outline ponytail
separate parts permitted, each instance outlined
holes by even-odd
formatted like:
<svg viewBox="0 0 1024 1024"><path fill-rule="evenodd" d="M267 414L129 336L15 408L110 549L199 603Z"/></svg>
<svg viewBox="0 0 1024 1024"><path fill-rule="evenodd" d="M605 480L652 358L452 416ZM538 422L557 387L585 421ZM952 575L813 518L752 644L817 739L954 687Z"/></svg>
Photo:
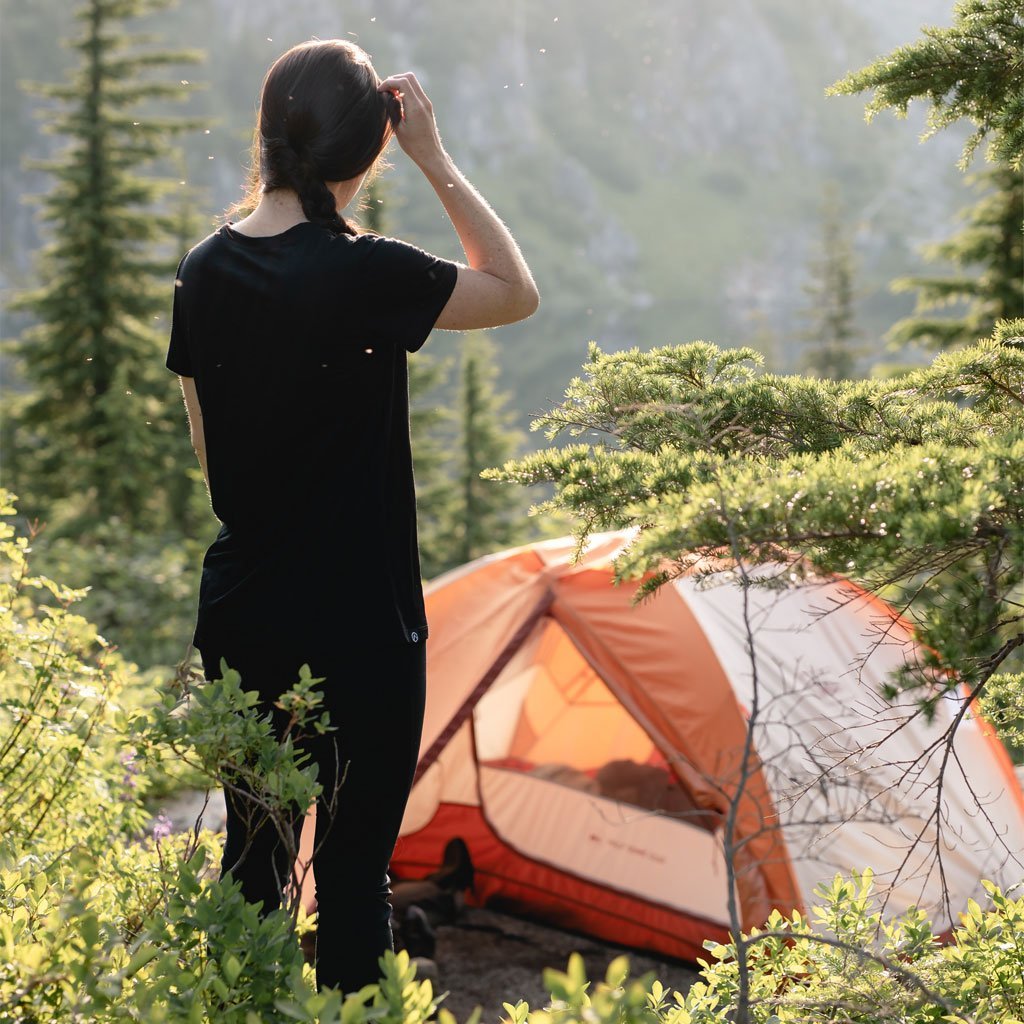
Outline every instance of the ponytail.
<svg viewBox="0 0 1024 1024"><path fill-rule="evenodd" d="M328 188L307 145L301 142L296 145L279 138L265 141L267 166L273 169L272 178L264 182L264 191L284 187L292 188L297 194L307 220L323 225L336 234L347 234L354 235L358 233L337 210L335 197Z"/></svg>

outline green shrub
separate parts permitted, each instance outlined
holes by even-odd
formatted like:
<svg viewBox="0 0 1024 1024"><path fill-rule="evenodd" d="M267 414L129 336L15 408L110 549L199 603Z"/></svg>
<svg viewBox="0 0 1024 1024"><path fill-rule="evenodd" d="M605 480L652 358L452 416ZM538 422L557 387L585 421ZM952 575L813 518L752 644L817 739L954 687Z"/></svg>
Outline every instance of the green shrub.
<svg viewBox="0 0 1024 1024"><path fill-rule="evenodd" d="M177 532L133 532L116 517L93 524L87 535L52 534L45 526L32 541L36 571L83 588L80 611L124 657L142 666L172 666L181 659L195 624L198 588L203 554L216 531L212 526L194 536L183 536Z"/></svg>
<svg viewBox="0 0 1024 1024"><path fill-rule="evenodd" d="M187 674L144 699L138 675L72 607L82 593L28 572L29 543L0 518L0 1024L151 1022L155 1024L258 1024L288 1020L344 1024L421 1024L436 1012L441 1024L456 1024L427 980L417 981L408 954L387 952L381 959L382 980L355 993L317 992L298 939L311 925L294 897L266 916L242 898L238 882L219 878L220 837L207 830L170 837L159 823L148 833L144 801L154 775L179 762L212 785L247 779L270 815L308 804L320 793L315 767L252 712L257 695L243 690L239 674L226 665L222 678L193 688L187 703L180 698ZM971 902L950 945L940 946L920 910L883 922L868 872L823 888L811 920L774 914L764 930L743 937L749 1019L760 1024L825 1020L841 1022L1024 1021L1024 902L986 883L987 907ZM736 1020L741 986L737 944L710 944L701 979L685 994L667 992L651 972L629 980L627 956L614 959L603 982L591 987L576 953L565 972L547 969L543 977L551 998L543 1008L505 1003L510 1024L703 1024ZM292 712L292 739L308 729L331 730L307 665L281 703ZM0 489L0 517L13 515L15 496ZM467 1024L479 1024L479 1006Z"/></svg>
<svg viewBox="0 0 1024 1024"><path fill-rule="evenodd" d="M870 871L847 878L837 876L831 885L816 890L821 902L812 911L813 922L796 913L787 918L775 911L764 928L741 936L747 963L746 1019L757 1024L828 1021L853 1024L924 1024L931 1021L1021 1023L1024 1018L1024 898L1014 900L987 881L988 909L971 900L949 944L940 946L925 915L916 908L886 922L875 905ZM610 964L604 981L592 987L578 953L571 955L566 973L547 969L543 978L553 1000L545 1009L531 1011L527 1003L504 1004L511 1024L721 1024L739 1019L740 977L738 944L705 943L711 958L700 961L702 978L685 993L668 993L650 971L638 979L628 979L628 957L619 957Z"/></svg>
<svg viewBox="0 0 1024 1024"><path fill-rule="evenodd" d="M994 728L1016 764L1024 764L1024 672L994 674L988 681L979 698L982 713Z"/></svg>
<svg viewBox="0 0 1024 1024"><path fill-rule="evenodd" d="M242 898L238 881L219 878L220 837L208 830L171 837L158 824L148 835L145 802L152 774L168 759L185 762L212 785L247 780L270 815L309 805L321 790L307 756L273 737L269 715L258 719L252 711L258 694L241 690L239 674L227 666L222 678L195 688L184 702L176 679L145 701L137 673L72 606L84 593L29 572L30 542L0 519L0 1022L215 1022L246 1024L287 1019L355 1024L372 1018L392 1022L423 1019L437 1006L429 982L415 982L407 955L382 958L383 981L347 998L332 990L317 994L298 939L309 925L296 898L266 916ZM305 665L297 683L281 700L293 713L293 739L306 729L332 729L326 714L316 719L321 697ZM14 516L16 496L0 489L0 516Z"/></svg>

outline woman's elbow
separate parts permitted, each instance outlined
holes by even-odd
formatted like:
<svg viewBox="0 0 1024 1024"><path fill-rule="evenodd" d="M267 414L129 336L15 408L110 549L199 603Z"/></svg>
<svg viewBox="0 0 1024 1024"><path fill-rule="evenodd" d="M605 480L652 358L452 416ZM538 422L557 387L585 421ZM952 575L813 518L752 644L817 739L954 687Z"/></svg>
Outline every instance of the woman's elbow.
<svg viewBox="0 0 1024 1024"><path fill-rule="evenodd" d="M508 322L517 322L527 318L534 314L539 307L540 301L540 294L535 285L524 289L521 294L517 298L514 309L515 312L514 319Z"/></svg>

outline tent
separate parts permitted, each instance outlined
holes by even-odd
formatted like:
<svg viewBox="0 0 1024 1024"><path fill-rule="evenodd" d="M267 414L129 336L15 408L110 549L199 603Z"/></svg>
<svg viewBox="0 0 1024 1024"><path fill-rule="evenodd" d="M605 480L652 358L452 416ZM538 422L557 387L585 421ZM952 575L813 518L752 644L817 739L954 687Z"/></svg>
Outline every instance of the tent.
<svg viewBox="0 0 1024 1024"><path fill-rule="evenodd" d="M715 585L694 568L636 605L630 604L637 582L612 583L612 562L634 535L630 530L592 535L582 557L573 564L574 539L560 538L488 555L436 578L425 589L429 625L427 706L417 772L391 865L396 877L417 879L440 867L446 842L459 835L468 845L476 876L466 902L512 911L622 944L689 960L703 954L703 940L726 938L731 887L745 928L762 923L774 906L785 913L814 903L814 887L839 873L870 866L888 895L887 913L918 904L941 917L941 874L954 909L982 893L981 878L1004 884L1020 879L1024 845L1024 797L1006 752L985 722L970 714L959 724L942 786L942 830L935 832L936 787L945 731L960 708L959 697L944 698L930 723L910 698L887 702L878 690L888 673L915 656L909 624L883 602L842 578L820 575L787 587ZM722 843L732 806L735 868L731 885ZM780 565L748 568L751 577L777 576Z"/></svg>

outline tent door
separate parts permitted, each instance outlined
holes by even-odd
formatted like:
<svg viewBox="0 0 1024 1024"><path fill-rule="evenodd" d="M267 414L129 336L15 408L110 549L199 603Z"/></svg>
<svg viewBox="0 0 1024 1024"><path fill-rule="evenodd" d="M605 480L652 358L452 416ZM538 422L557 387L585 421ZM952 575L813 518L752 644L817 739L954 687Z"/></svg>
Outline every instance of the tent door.
<svg viewBox="0 0 1024 1024"><path fill-rule="evenodd" d="M646 731L611 692L555 618L542 613L472 710L483 813L497 834L521 853L585 878L715 920L725 920L725 869L713 830L715 819L696 805Z"/></svg>

